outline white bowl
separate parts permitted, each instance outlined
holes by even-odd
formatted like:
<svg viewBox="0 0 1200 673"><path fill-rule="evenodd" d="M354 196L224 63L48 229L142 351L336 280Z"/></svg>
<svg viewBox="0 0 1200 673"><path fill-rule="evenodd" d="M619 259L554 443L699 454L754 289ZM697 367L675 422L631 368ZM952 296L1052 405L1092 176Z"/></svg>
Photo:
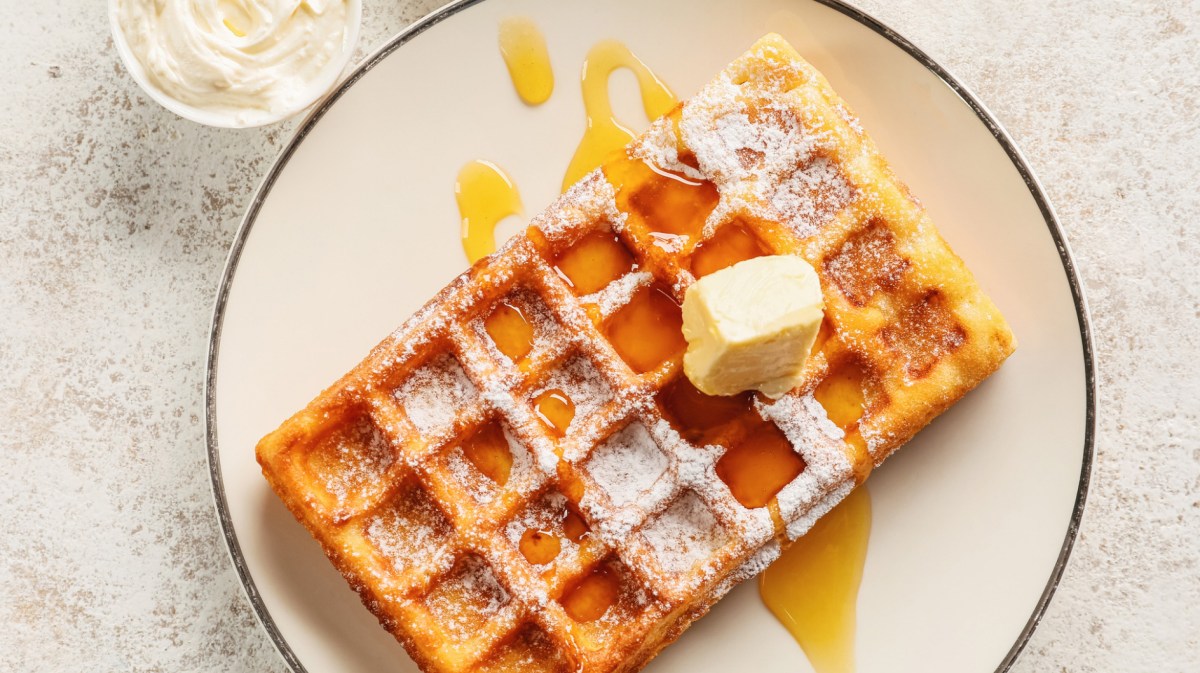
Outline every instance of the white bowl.
<svg viewBox="0 0 1200 673"><path fill-rule="evenodd" d="M347 0L349 15L342 52L333 57L316 78L311 82L306 95L298 99L297 104L289 108L257 114L247 119L232 111L206 109L182 102L170 96L150 82L142 65L130 48L118 19L117 0L108 0L110 26L116 49L126 69L141 88L151 99L170 111L188 120L214 127L229 128L247 128L268 125L294 116L308 108L330 91L349 66L360 31L362 15L361 0Z"/></svg>

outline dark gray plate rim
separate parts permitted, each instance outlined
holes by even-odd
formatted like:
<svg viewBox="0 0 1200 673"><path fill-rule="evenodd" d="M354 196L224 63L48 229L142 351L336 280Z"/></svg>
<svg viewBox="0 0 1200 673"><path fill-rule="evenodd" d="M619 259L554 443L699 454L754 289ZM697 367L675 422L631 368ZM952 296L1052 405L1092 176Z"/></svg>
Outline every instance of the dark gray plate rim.
<svg viewBox="0 0 1200 673"><path fill-rule="evenodd" d="M215 391L217 360L226 302L245 241L271 189L292 155L326 112L353 85L390 54L421 33L482 0L456 0L435 11L408 27L363 61L350 76L314 108L279 155L254 194L232 244L215 301L209 342L205 386L205 413L208 462L216 510L229 554L257 617L286 663L297 673L307 673L266 608L244 559L229 513L220 469L216 427ZM1094 451L1096 382L1089 313L1071 252L1055 214L1039 183L1019 149L998 121L966 87L919 48L887 26L862 11L839 0L813 0L850 17L889 40L937 76L969 106L1008 155L1035 200L1057 248L1070 287L1077 317L1085 368L1086 406L1083 457L1076 499L1058 558L1035 608L1019 636L997 668L996 673L1008 672L1041 620L1063 574L1080 525L1087 494Z"/></svg>

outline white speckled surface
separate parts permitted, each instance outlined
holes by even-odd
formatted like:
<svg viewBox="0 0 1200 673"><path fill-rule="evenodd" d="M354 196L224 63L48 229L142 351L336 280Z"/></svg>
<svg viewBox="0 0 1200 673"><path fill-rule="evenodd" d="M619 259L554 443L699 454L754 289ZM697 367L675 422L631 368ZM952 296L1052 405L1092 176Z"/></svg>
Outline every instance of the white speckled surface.
<svg viewBox="0 0 1200 673"><path fill-rule="evenodd" d="M6 670L174 671L179 670L282 671L283 667L243 596L219 535L205 464L202 391L210 311L228 246L248 197L294 126L242 132L204 128L174 117L146 99L120 67L109 38L103 2L6 2L0 42L0 466L4 528L0 544L0 648ZM1060 589L1015 671L1200 671L1200 349L1200 234L1197 174L1200 161L1200 2L1062 0L859 0L858 4L913 41L972 88L1010 131L1041 178L1072 244L1092 309L1099 385L1096 461L1082 531ZM362 50L372 48L439 2L366 1Z"/></svg>

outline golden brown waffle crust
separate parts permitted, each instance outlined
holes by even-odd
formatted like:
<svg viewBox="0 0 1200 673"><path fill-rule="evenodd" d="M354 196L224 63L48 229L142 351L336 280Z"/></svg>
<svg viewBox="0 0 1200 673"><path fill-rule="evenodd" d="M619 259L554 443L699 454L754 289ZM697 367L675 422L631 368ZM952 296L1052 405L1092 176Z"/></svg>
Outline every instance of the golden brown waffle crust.
<svg viewBox="0 0 1200 673"><path fill-rule="evenodd" d="M996 370L1016 345L1003 318L824 78L778 35L767 35L670 116L657 121L627 148L627 156L715 186L720 197L697 238L663 246L620 206L622 190L597 169L533 220L530 229L461 275L317 398L260 441L256 454L267 481L372 611L424 671L523 670L637 671L736 584L756 575L911 436ZM679 300L694 278L687 261L698 246L735 221L748 228L771 254L800 254L821 277L831 335L807 362L804 383L780 400L755 399L756 413L780 429L806 464L803 472L779 492L771 508L743 508L713 471L723 446L691 444L664 416L656 394L682 373L678 357L644 374L634 373L604 336L603 326L637 289L655 282ZM577 298L552 266L557 256L593 231L613 231L637 259L637 269L592 295ZM565 502L580 509L592 532L546 567L534 567L514 545L519 527ZM500 422L514 454L512 478L500 489L469 474L456 443L475 428ZM481 323L499 300L513 297L528 303L538 334L527 361L519 368L495 349ZM586 624L574 622L559 602L566 590L597 567L620 577L621 597L602 618ZM851 365L862 375L866 409L852 434L834 424L814 394L825 379ZM558 440L538 419L528 399L550 385L578 390L582 406L566 437Z"/></svg>

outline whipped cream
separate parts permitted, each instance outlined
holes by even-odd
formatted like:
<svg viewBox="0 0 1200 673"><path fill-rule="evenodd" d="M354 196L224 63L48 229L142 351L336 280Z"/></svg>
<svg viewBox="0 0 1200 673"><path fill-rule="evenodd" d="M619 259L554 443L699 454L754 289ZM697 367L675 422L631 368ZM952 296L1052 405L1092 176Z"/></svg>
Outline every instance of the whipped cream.
<svg viewBox="0 0 1200 673"><path fill-rule="evenodd" d="M239 127L271 122L306 107L330 85L339 72L331 72L342 60L357 32L358 13L350 0L112 0L113 16L148 85L172 100L213 113Z"/></svg>

